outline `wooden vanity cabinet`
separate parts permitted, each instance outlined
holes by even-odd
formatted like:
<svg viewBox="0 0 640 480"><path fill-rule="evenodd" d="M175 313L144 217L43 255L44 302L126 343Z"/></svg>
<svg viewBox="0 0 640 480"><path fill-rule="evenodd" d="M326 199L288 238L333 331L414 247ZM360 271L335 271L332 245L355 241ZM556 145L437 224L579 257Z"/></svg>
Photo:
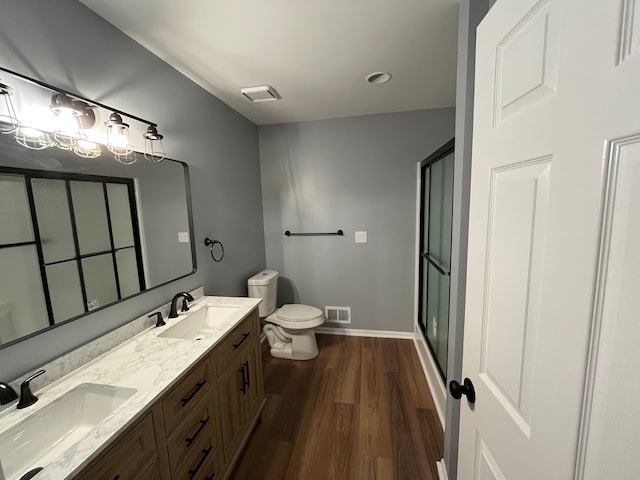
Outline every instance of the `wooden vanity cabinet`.
<svg viewBox="0 0 640 480"><path fill-rule="evenodd" d="M139 480L143 478L154 478L147 475L158 469L158 455L154 431L152 412L148 412L124 433L105 451L89 464L77 478L81 480Z"/></svg>
<svg viewBox="0 0 640 480"><path fill-rule="evenodd" d="M220 480L228 478L261 413L265 403L259 333L259 318L256 308L195 366L181 376L177 383L137 421L114 441L110 447L84 469L76 478L84 480Z"/></svg>
<svg viewBox="0 0 640 480"><path fill-rule="evenodd" d="M262 411L265 401L259 335L259 319L257 309L240 324L233 331L214 353L214 358L217 365L218 377L218 392L221 412L225 412L221 419L221 429L225 466L225 478L229 475Z"/></svg>

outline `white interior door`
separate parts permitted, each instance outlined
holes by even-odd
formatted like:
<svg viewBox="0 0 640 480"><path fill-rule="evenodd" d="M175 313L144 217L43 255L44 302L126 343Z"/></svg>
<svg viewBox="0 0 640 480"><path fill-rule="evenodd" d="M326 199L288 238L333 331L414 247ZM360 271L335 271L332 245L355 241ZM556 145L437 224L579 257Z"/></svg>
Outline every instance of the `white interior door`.
<svg viewBox="0 0 640 480"><path fill-rule="evenodd" d="M640 467L640 418L634 405L640 393L636 377L639 370L640 304L640 0L499 0L478 28L474 130L463 372L475 385L476 403L462 399L458 479L506 479L510 480L636 478Z"/></svg>

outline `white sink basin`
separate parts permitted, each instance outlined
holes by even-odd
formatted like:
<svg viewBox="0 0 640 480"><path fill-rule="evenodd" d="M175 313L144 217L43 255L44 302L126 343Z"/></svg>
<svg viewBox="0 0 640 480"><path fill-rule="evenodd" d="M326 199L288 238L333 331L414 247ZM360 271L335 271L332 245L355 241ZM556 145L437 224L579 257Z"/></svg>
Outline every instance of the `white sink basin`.
<svg viewBox="0 0 640 480"><path fill-rule="evenodd" d="M217 306L204 307L185 315L176 325L168 327L165 331L158 335L161 337L188 340L197 340L214 336L221 329L227 328L221 323L238 311L242 307L233 305ZM168 319L167 324L172 321L177 319Z"/></svg>
<svg viewBox="0 0 640 480"><path fill-rule="evenodd" d="M20 479L24 474L38 467L43 467L58 458L69 448L79 441L94 427L121 405L135 393L137 389L88 383L82 383L9 429L0 434L0 459L3 473L6 480Z"/></svg>

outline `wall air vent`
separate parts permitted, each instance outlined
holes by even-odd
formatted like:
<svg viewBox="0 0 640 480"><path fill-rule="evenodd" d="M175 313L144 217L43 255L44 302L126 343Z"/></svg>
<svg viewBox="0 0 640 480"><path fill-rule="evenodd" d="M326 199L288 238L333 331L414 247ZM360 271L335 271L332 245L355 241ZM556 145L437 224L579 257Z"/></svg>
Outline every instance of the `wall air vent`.
<svg viewBox="0 0 640 480"><path fill-rule="evenodd" d="M241 89L241 93L248 99L253 102L259 102L272 101L280 99L281 97L278 93L272 86L268 85L264 85L262 86L246 87Z"/></svg>
<svg viewBox="0 0 640 480"><path fill-rule="evenodd" d="M350 307L329 306L325 306L325 319L326 323L330 323L351 324L351 311Z"/></svg>

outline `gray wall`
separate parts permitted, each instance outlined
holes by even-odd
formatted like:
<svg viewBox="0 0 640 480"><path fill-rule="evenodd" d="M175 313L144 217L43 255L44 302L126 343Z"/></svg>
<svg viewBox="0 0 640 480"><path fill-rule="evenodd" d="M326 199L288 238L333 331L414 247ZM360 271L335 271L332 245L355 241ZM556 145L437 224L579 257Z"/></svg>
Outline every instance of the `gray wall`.
<svg viewBox="0 0 640 480"><path fill-rule="evenodd" d="M490 7L488 0L461 0L459 15L456 102L454 193L452 237L452 253L450 299L450 307L447 381L455 379L459 381L463 378L462 365L467 259L469 203L471 169L472 137L475 65L476 28ZM445 444L444 457L449 479L453 480L457 479L458 439L460 408L460 402L447 394Z"/></svg>
<svg viewBox="0 0 640 480"><path fill-rule="evenodd" d="M246 278L265 266L258 139L258 127L190 81L79 3L72 0L0 0L0 65L9 68L157 122L164 136L167 156L188 162L190 170L198 270L196 274L55 329L0 351L0 380L9 380L126 322L169 300L174 293L204 284L207 294L228 295L246 295ZM214 264L202 242L206 235L224 242L226 253L223 263ZM10 75L0 75L5 82L10 83Z"/></svg>
<svg viewBox="0 0 640 480"><path fill-rule="evenodd" d="M352 308L352 323L348 328L413 332L416 212L416 164L454 136L454 108L448 108L267 126L260 126L260 149L267 266L280 272L279 303L298 302L318 306L347 306ZM284 237L283 231L326 232L340 229L345 231L345 237ZM354 233L358 230L368 231L368 244L354 244Z"/></svg>

